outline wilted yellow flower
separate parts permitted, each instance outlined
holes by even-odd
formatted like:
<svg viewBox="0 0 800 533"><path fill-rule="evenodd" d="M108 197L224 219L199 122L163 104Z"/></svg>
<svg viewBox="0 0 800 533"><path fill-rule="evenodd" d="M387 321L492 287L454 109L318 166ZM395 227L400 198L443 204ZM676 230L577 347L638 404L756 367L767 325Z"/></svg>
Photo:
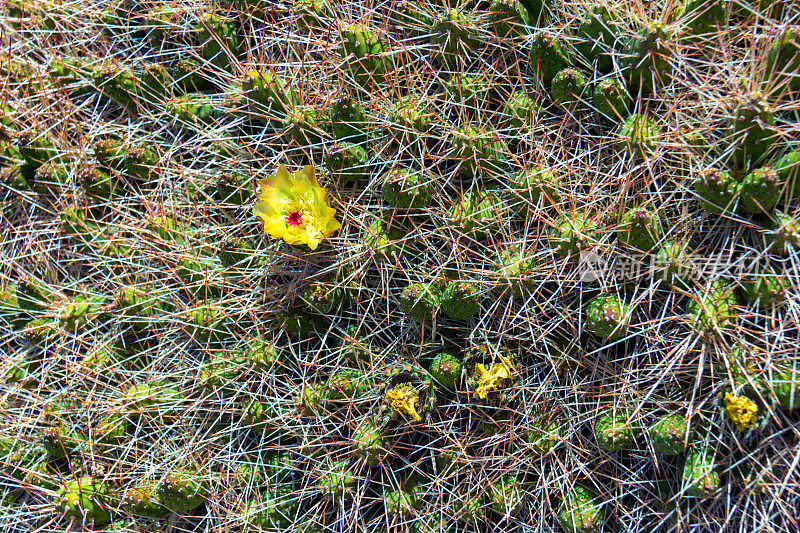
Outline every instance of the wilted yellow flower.
<svg viewBox="0 0 800 533"><path fill-rule="evenodd" d="M419 403L419 395L409 383L405 383L396 386L386 391L385 396L389 400L391 409L395 412L411 416L415 420L420 421L421 417L417 412L416 408Z"/></svg>
<svg viewBox="0 0 800 533"><path fill-rule="evenodd" d="M503 357L501 363L495 363L487 370L483 364L477 364L475 369L477 376L478 384L476 392L477 396L482 399L486 398L489 392L497 390L500 380L512 378L513 368L510 363L509 358Z"/></svg>
<svg viewBox="0 0 800 533"><path fill-rule="evenodd" d="M727 392L724 398L725 404L725 413L734 423L739 430L743 430L748 428L752 428L756 426L756 415L758 411L758 406L752 401L745 397L737 397Z"/></svg>
<svg viewBox="0 0 800 533"><path fill-rule="evenodd" d="M264 231L274 238L282 238L290 245L307 244L310 249L314 250L324 238L340 228L341 224L335 220L335 209L330 207L327 192L317 184L314 166L307 166L291 175L281 164L276 174L259 181L261 192L253 212L264 221Z"/></svg>

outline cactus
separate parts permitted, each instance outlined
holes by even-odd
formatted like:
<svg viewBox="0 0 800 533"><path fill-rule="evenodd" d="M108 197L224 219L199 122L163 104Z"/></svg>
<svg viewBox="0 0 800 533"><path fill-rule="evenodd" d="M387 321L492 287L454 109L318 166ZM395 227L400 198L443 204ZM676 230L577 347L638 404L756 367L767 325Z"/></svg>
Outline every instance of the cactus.
<svg viewBox="0 0 800 533"><path fill-rule="evenodd" d="M737 299L735 291L726 280L713 280L692 299L687 306L688 316L693 329L699 334L714 333L725 330L735 325Z"/></svg>
<svg viewBox="0 0 800 533"><path fill-rule="evenodd" d="M197 34L197 40L201 46L200 50L202 57L222 69L230 70L232 66L232 60L235 61L241 53L242 41L237 32L236 20L228 19L213 13L204 16L198 21Z"/></svg>
<svg viewBox="0 0 800 533"><path fill-rule="evenodd" d="M800 174L800 149L794 149L784 155L776 161L772 167L778 174L778 183L785 184L785 194L787 198L795 199L800 198L800 180L797 179Z"/></svg>
<svg viewBox="0 0 800 533"><path fill-rule="evenodd" d="M636 37L631 38L627 46L627 55L623 57L622 66L626 73L629 86L639 88L642 93L649 93L671 82L673 67L670 62L673 52L671 47L673 36L672 30L660 23L645 25Z"/></svg>
<svg viewBox="0 0 800 533"><path fill-rule="evenodd" d="M561 194L560 179L552 169L537 165L520 171L512 178L511 188L523 201L519 203L519 213L533 213L535 207L557 205L561 200Z"/></svg>
<svg viewBox="0 0 800 533"><path fill-rule="evenodd" d="M605 73L611 71L613 67L612 58L617 48L617 39L620 32L618 28L619 22L617 15L606 6L598 2L594 2L589 7L576 31L578 41L575 46L577 52L581 54L586 61L596 66L597 70Z"/></svg>
<svg viewBox="0 0 800 533"><path fill-rule="evenodd" d="M437 312L440 301L440 294L435 286L425 283L411 283L404 288L400 297L400 304L404 312L411 318L417 320L421 320L430 319Z"/></svg>
<svg viewBox="0 0 800 533"><path fill-rule="evenodd" d="M170 471L158 483L156 488L158 501L166 508L175 513L183 514L194 510L205 502L207 495L207 482L198 472L186 469L175 469Z"/></svg>
<svg viewBox="0 0 800 533"><path fill-rule="evenodd" d="M79 446L79 436L75 434L71 427L63 424L49 427L41 432L41 444L49 457L55 459L69 457L75 453Z"/></svg>
<svg viewBox="0 0 800 533"><path fill-rule="evenodd" d="M99 526L111 520L108 488L102 481L91 476L85 476L78 479L68 481L58 489L56 494L55 507L57 513L82 525L90 527Z"/></svg>
<svg viewBox="0 0 800 533"><path fill-rule="evenodd" d="M714 451L710 449L700 448L700 449L692 451L686 457L682 472L682 480L688 494L695 497L706 498L713 496L719 488L720 482L720 476L715 467L715 458Z"/></svg>
<svg viewBox="0 0 800 533"><path fill-rule="evenodd" d="M320 473L318 481L318 486L320 491L325 498L336 501L341 501L345 499L351 499L354 491L357 485L357 480L353 473L348 460L342 459L331 463L320 466Z"/></svg>
<svg viewBox="0 0 800 533"><path fill-rule="evenodd" d="M631 322L632 309L620 299L617 295L608 294L598 296L592 299L587 306L586 313L587 317L586 321L587 329L600 336L610 339L620 338L626 334Z"/></svg>
<svg viewBox="0 0 800 533"><path fill-rule="evenodd" d="M512 38L518 36L523 35L530 23L530 14L524 5L522 0L493 0L489 8L491 23L493 29L498 36L505 38Z"/></svg>
<svg viewBox="0 0 800 533"><path fill-rule="evenodd" d="M195 93L191 92L171 99L165 102L165 106L166 112L180 122L191 125L212 124L220 120L223 115L214 99L202 93Z"/></svg>
<svg viewBox="0 0 800 533"><path fill-rule="evenodd" d="M800 249L800 222L794 217L786 213L775 210L772 227L765 235L765 240L771 251L781 256L785 256L793 249Z"/></svg>
<svg viewBox="0 0 800 533"><path fill-rule="evenodd" d="M430 40L440 47L440 56L443 62L452 70L463 70L471 63L480 42L478 38L478 21L471 13L465 10L453 9L444 9L433 23Z"/></svg>
<svg viewBox="0 0 800 533"><path fill-rule="evenodd" d="M161 504L156 486L148 483L142 483L125 492L122 498L121 503L122 508L132 514L146 517L157 518L164 517L170 513L170 509Z"/></svg>
<svg viewBox="0 0 800 533"><path fill-rule="evenodd" d="M769 387L774 397L780 406L790 410L800 406L800 372L792 368L784 366L776 370L769 381Z"/></svg>
<svg viewBox="0 0 800 533"><path fill-rule="evenodd" d="M661 134L661 130L657 122L643 114L635 113L628 116L622 125L618 134L618 140L617 144L620 151L625 151L631 155L634 159L639 159L644 158L654 151L655 145Z"/></svg>
<svg viewBox="0 0 800 533"><path fill-rule="evenodd" d="M366 230L363 239L364 243L368 249L370 249L376 258L382 261L393 261L402 255L404 244L400 239L402 239L402 235L398 228L389 228L388 230L380 220L373 220Z"/></svg>
<svg viewBox="0 0 800 533"><path fill-rule="evenodd" d="M64 55L53 58L48 65L48 72L53 81L59 84L72 96L76 97L84 95L89 91L84 82L90 77L91 71L88 66L88 60L82 57Z"/></svg>
<svg viewBox="0 0 800 533"><path fill-rule="evenodd" d="M743 281L743 293L746 302L752 305L756 305L763 309L767 309L773 306L779 305L786 300L788 287L788 280L786 276L782 274L765 273L753 279L747 279Z"/></svg>
<svg viewBox="0 0 800 533"><path fill-rule="evenodd" d="M623 243L635 251L642 252L648 252L655 248L663 236L663 230L660 218L657 213L654 213L645 208L635 208L628 211L623 215L618 232L618 239Z"/></svg>
<svg viewBox="0 0 800 533"><path fill-rule="evenodd" d="M740 191L741 206L746 212L754 214L765 213L770 213L777 203L782 190L782 184L778 179L778 172L770 168L759 168L749 173L743 180L741 184Z"/></svg>
<svg viewBox="0 0 800 533"><path fill-rule="evenodd" d="M452 134L450 141L454 149L456 159L461 162L460 170L468 177L474 177L484 175L492 177L500 173L504 164L502 146L496 133L485 129L480 129L468 124Z"/></svg>
<svg viewBox="0 0 800 533"><path fill-rule="evenodd" d="M363 146L347 142L338 142L330 147L325 160L325 166L328 171L342 181L347 182L359 180L364 178L367 170L367 166L369 162L369 157Z"/></svg>
<svg viewBox="0 0 800 533"><path fill-rule="evenodd" d="M553 78L551 82L551 96L557 104L566 109L584 110L588 108L587 102L591 92L588 76L583 71L569 67L558 72Z"/></svg>
<svg viewBox="0 0 800 533"><path fill-rule="evenodd" d="M547 20L549 18L552 7L552 0L519 0L528 11L531 22L537 25L544 24Z"/></svg>
<svg viewBox="0 0 800 533"><path fill-rule="evenodd" d="M616 451L629 447L635 436L633 424L629 421L630 415L629 411L610 409L605 411L597 417L595 424L595 437L600 447L607 451Z"/></svg>
<svg viewBox="0 0 800 533"><path fill-rule="evenodd" d="M631 98L623 84L617 78L608 78L597 84L593 96L593 104L595 109L601 114L610 120L615 121L621 121L623 117L628 116L628 111L631 104Z"/></svg>
<svg viewBox="0 0 800 533"><path fill-rule="evenodd" d="M564 530L570 533L588 533L598 531L602 526L604 515L601 505L601 500L596 494L584 486L576 485L566 492L557 511L557 519Z"/></svg>
<svg viewBox="0 0 800 533"><path fill-rule="evenodd" d="M457 357L449 353L443 352L436 355L431 361L428 372L437 384L449 390L454 390L461 378L463 371L463 362Z"/></svg>
<svg viewBox="0 0 800 533"><path fill-rule="evenodd" d="M351 437L351 441L354 447L356 456L370 465L376 465L389 456L390 452L389 443L383 435L384 424L377 419L370 417L363 419L353 432Z"/></svg>
<svg viewBox="0 0 800 533"><path fill-rule="evenodd" d="M420 501L417 487L412 485L408 487L402 487L396 490L388 491L384 489L383 498L384 507L387 515L390 519L407 520L415 510L419 508L422 502Z"/></svg>
<svg viewBox="0 0 800 533"><path fill-rule="evenodd" d="M770 46L764 71L765 82L771 82L773 93L779 94L789 91L797 91L800 87L800 43L800 26L787 26L776 37Z"/></svg>
<svg viewBox="0 0 800 533"><path fill-rule="evenodd" d="M530 251L519 245L511 245L501 251L498 258L499 269L498 273L502 285L508 288L514 296L525 297L538 288L543 281L536 273L535 267L536 263L534 259L530 255Z"/></svg>
<svg viewBox="0 0 800 533"><path fill-rule="evenodd" d="M202 344L216 344L221 343L224 337L228 319L223 308L216 302L206 302L189 308L185 311L186 325L187 333L191 336L198 342Z"/></svg>
<svg viewBox="0 0 800 533"><path fill-rule="evenodd" d="M69 176L67 170L63 164L56 161L41 165L37 168L34 174L34 178L30 182L30 186L35 190L43 194L50 194L57 195L66 188Z"/></svg>
<svg viewBox="0 0 800 533"><path fill-rule="evenodd" d="M368 121L363 106L358 101L348 94L342 94L335 99L331 108L331 113L332 131L335 138L355 143L363 142L367 140L367 133Z"/></svg>
<svg viewBox="0 0 800 533"><path fill-rule="evenodd" d="M298 96L292 88L280 77L270 71L263 71L253 70L246 73L241 85L246 104L254 115L268 125L273 121L282 119L294 106L299 104Z"/></svg>
<svg viewBox="0 0 800 533"><path fill-rule="evenodd" d="M710 212L716 214L732 214L737 210L741 191L741 184L735 180L731 173L725 170L711 169L706 169L695 179L694 186L695 191L700 199L703 206Z"/></svg>
<svg viewBox="0 0 800 533"><path fill-rule="evenodd" d="M767 152L776 139L774 114L760 92L752 92L745 96L738 98L735 107L727 120L729 131L730 143L733 148L732 161L740 166L755 165Z"/></svg>
<svg viewBox="0 0 800 533"><path fill-rule="evenodd" d="M440 309L449 317L456 320L463 320L475 316L478 312L480 308L479 298L480 294L480 289L474 284L463 281L453 281L448 283L442 294L440 301Z"/></svg>
<svg viewBox="0 0 800 533"><path fill-rule="evenodd" d="M480 193L474 192L467 192L456 202L452 206L449 213L450 220L454 228L471 238L484 239L500 230L507 207L496 195L489 192Z"/></svg>
<svg viewBox="0 0 800 533"><path fill-rule="evenodd" d="M337 287L329 282L310 282L307 286L303 294L304 299L315 312L322 314L330 314L341 301L341 290Z"/></svg>
<svg viewBox="0 0 800 533"><path fill-rule="evenodd" d="M513 132L519 132L528 130L533 127L541 113L541 106L535 95L531 94L524 90L517 90L510 95L503 107L501 116L505 119L504 126Z"/></svg>
<svg viewBox="0 0 800 533"><path fill-rule="evenodd" d="M132 70L119 63L111 61L97 67L92 72L91 77L94 88L106 97L115 101L124 107L135 108L136 103L133 97L137 83L137 80Z"/></svg>
<svg viewBox="0 0 800 533"><path fill-rule="evenodd" d="M484 77L467 73L459 73L452 76L442 84L445 92L448 97L459 106L458 108L473 116L476 110L482 108L489 100L489 96L491 87Z"/></svg>
<svg viewBox="0 0 800 533"><path fill-rule="evenodd" d="M680 22L684 29L685 38L694 38L707 36L724 27L727 20L729 0L688 0L679 8Z"/></svg>
<svg viewBox="0 0 800 533"><path fill-rule="evenodd" d="M296 106L289 111L284 119L284 128L287 134L299 144L305 146L317 145L321 143L323 139L329 136L326 130L326 124L328 119L326 115L326 110L312 106Z"/></svg>
<svg viewBox="0 0 800 533"><path fill-rule="evenodd" d="M387 32L381 29L374 29L362 24L341 24L339 30L342 40L342 46L341 55L347 59L348 66L357 83L364 86L370 86L382 81L386 73L390 72L392 68L392 60L388 53L390 49Z"/></svg>
<svg viewBox="0 0 800 533"><path fill-rule="evenodd" d="M598 225L585 213L578 212L568 216L558 216L551 228L551 245L559 257L576 259L580 253L588 250L598 242Z"/></svg>
<svg viewBox="0 0 800 533"><path fill-rule="evenodd" d="M531 67L544 84L550 84L557 73L570 65L570 54L562 39L542 32L539 32L534 35L531 46L531 51L529 57Z"/></svg>
<svg viewBox="0 0 800 533"><path fill-rule="evenodd" d="M489 485L489 489L488 494L490 507L496 512L502 515L508 515L516 513L521 509L524 497L524 492L522 486L522 481L518 475L514 473L510 473L502 476L497 480Z"/></svg>
<svg viewBox="0 0 800 533"><path fill-rule="evenodd" d="M524 439L529 450L538 455L544 455L553 451L564 438L562 428L558 417L539 412L533 412L530 416L530 426L525 430Z"/></svg>
<svg viewBox="0 0 800 533"><path fill-rule="evenodd" d="M310 30L323 29L327 27L331 18L333 17L333 10L327 0L296 0L292 5L298 27Z"/></svg>
<svg viewBox="0 0 800 533"><path fill-rule="evenodd" d="M431 193L429 183L418 173L411 170L400 169L389 171L385 176L383 182L382 191L383 199L391 206L397 209L416 209L429 206L431 201Z"/></svg>
<svg viewBox="0 0 800 533"><path fill-rule="evenodd" d="M390 128L393 133L395 140L402 143L411 142L422 139L427 139L435 119L428 108L428 101L426 97L414 94L410 94L402 97L395 102L389 114ZM445 91L451 86L449 81L445 85Z"/></svg>
<svg viewBox="0 0 800 533"><path fill-rule="evenodd" d="M684 451L687 444L692 442L692 435L689 433L686 421L682 416L676 415L667 415L658 419L654 425L649 429L649 438L654 450L665 455L678 455Z"/></svg>

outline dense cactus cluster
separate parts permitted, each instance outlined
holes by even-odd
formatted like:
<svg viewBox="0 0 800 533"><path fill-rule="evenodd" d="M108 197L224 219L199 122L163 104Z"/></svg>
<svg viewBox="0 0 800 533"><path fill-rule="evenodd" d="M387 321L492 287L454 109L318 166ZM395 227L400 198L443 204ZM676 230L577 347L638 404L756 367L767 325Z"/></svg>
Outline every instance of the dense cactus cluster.
<svg viewBox="0 0 800 533"><path fill-rule="evenodd" d="M0 6L0 357L0 528L4 531L567 531L796 531L800 478L800 331L800 203L800 54L800 8L791 1L491 0L229 0L203 1L9 0ZM325 210L325 224L312 239L276 239L269 209L292 202ZM282 166L306 180L281 198L263 199ZM287 228L311 224L299 207L285 218Z"/></svg>

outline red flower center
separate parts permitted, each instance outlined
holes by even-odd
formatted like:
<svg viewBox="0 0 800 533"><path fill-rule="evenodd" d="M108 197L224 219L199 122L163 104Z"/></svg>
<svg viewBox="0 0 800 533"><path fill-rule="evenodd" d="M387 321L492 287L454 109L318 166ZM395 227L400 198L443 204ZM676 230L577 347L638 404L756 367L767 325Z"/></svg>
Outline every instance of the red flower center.
<svg viewBox="0 0 800 533"><path fill-rule="evenodd" d="M291 211L286 216L286 223L291 226L300 226L302 223L302 213L298 211Z"/></svg>

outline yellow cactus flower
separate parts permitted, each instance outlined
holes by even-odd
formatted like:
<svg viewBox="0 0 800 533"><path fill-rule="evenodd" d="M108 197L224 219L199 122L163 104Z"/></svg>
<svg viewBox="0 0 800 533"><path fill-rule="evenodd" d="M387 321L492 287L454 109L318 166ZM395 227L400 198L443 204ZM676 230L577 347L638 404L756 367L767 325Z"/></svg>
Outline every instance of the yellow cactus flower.
<svg viewBox="0 0 800 533"><path fill-rule="evenodd" d="M737 397L727 392L724 397L725 405L725 413L734 423L739 430L756 427L756 416L758 412L758 406L752 401L745 397Z"/></svg>
<svg viewBox="0 0 800 533"><path fill-rule="evenodd" d="M505 379L509 379L513 377L513 368L510 363L509 358L503 357L501 363L495 363L488 369L482 364L477 364L475 370L477 375L478 385L476 392L477 396L482 399L486 398L489 392L497 390L500 380Z"/></svg>
<svg viewBox="0 0 800 533"><path fill-rule="evenodd" d="M254 208L254 213L262 219L264 224L264 231L274 238L283 238L286 243L293 245L306 244L311 250L315 250L323 239L341 227L340 223L334 219L335 209L330 207L327 192L319 186L315 176L314 166L307 166L291 175L284 165L280 165L277 173L259 181L261 189L259 200Z"/></svg>
<svg viewBox="0 0 800 533"><path fill-rule="evenodd" d="M415 420L420 421L421 417L417 412L416 408L419 403L419 396L410 383L403 383L392 388L386 391L385 396L389 401L391 409L395 412L411 416Z"/></svg>

